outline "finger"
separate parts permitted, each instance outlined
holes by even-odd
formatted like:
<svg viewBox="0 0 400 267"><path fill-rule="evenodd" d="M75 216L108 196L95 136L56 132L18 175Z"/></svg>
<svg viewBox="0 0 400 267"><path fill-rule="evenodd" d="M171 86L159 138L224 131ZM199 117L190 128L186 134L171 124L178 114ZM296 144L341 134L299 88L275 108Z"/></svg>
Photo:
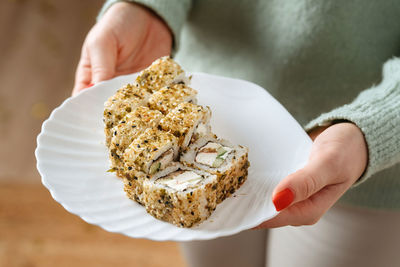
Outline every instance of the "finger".
<svg viewBox="0 0 400 267"><path fill-rule="evenodd" d="M104 34L91 41L88 42L88 53L90 61L91 67L91 72L92 78L91 82L95 84L101 81L109 79L114 77L115 73L117 57L117 47L116 43L112 37L110 37L110 34Z"/></svg>
<svg viewBox="0 0 400 267"><path fill-rule="evenodd" d="M274 191L273 196L273 202L277 211L280 211L286 208L290 205L308 198L313 194L317 192L327 185L327 181L326 176L319 173L317 168L313 166L307 165L306 167L288 176L278 184Z"/></svg>
<svg viewBox="0 0 400 267"><path fill-rule="evenodd" d="M303 201L301 201L289 207L281 212L275 217L259 225L254 229L269 228L273 228L285 226L289 225L293 226L308 225L312 225L319 221L319 220L326 211L334 205L347 189L346 184L339 184L335 185L331 185L324 188L309 198Z"/></svg>
<svg viewBox="0 0 400 267"><path fill-rule="evenodd" d="M290 205L304 200L308 198L319 191L327 185L339 183L340 181L336 181L338 173L337 168L336 155L328 150L323 151L318 151L314 153L305 167L288 176L282 180L274 190L273 195L273 202L278 212L286 208Z"/></svg>
<svg viewBox="0 0 400 267"><path fill-rule="evenodd" d="M91 83L92 78L91 75L91 68L89 60L87 56L83 53L77 68L75 76L75 84L73 90L72 95L76 95L79 92L85 88L87 88Z"/></svg>

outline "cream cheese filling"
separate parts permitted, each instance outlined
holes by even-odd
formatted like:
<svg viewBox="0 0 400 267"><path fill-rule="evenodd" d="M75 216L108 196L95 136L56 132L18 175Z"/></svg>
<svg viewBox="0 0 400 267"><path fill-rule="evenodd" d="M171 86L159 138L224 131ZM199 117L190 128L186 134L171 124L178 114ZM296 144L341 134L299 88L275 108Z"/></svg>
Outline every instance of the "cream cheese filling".
<svg viewBox="0 0 400 267"><path fill-rule="evenodd" d="M184 171L181 170L174 172L164 177L160 178L156 180L156 183L162 184L174 189L180 191L189 187L195 185L200 182L203 178L202 176L193 171Z"/></svg>
<svg viewBox="0 0 400 267"><path fill-rule="evenodd" d="M206 135L207 133L207 128L206 124L202 123L199 123L195 131L195 133L199 134L200 135Z"/></svg>
<svg viewBox="0 0 400 267"><path fill-rule="evenodd" d="M209 142L204 146L200 149L195 158L195 161L201 164L203 164L212 167L220 167L226 159L228 155L232 152L232 148L227 147L223 146L220 144L212 142Z"/></svg>
<svg viewBox="0 0 400 267"><path fill-rule="evenodd" d="M169 150L163 153L158 159L154 161L150 167L149 172L151 174L153 174L160 170L164 169L169 163L173 161L173 149L169 149Z"/></svg>

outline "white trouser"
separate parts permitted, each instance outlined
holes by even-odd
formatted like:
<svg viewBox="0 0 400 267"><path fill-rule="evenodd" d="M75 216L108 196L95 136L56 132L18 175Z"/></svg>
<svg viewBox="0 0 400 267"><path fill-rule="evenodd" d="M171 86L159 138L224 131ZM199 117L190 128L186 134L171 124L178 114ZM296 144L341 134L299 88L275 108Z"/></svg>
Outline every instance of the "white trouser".
<svg viewBox="0 0 400 267"><path fill-rule="evenodd" d="M207 241L197 241L181 243L181 248L189 267L222 267L226 266L233 267L289 267L293 266L306 267L383 267L400 267L400 212L381 211L336 205L327 212L318 223L312 226L292 227L285 227L269 230L249 230L233 236Z"/></svg>

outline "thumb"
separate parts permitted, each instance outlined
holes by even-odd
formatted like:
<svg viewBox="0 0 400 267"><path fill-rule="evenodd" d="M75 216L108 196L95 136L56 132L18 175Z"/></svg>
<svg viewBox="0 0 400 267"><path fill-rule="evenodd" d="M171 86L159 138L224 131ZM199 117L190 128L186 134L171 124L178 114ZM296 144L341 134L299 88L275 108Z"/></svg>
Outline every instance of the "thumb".
<svg viewBox="0 0 400 267"><path fill-rule="evenodd" d="M96 38L95 41L89 43L88 47L88 51L90 59L92 78L91 83L94 84L104 80L107 80L114 77L115 73L117 58L117 46L115 41L111 38L107 38L106 36L101 36L103 37Z"/></svg>
<svg viewBox="0 0 400 267"><path fill-rule="evenodd" d="M327 171L323 161L317 159L311 161L303 168L288 176L281 181L274 190L273 195L273 202L277 211L280 211L286 208L292 204L302 201L308 198L319 191L327 185L329 184L330 177L331 173Z"/></svg>

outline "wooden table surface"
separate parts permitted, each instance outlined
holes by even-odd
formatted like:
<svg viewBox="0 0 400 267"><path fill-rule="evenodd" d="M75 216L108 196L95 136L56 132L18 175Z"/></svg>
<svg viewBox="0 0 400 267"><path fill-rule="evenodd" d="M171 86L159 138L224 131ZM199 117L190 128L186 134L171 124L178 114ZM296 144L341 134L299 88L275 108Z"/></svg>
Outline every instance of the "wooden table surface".
<svg viewBox="0 0 400 267"><path fill-rule="evenodd" d="M51 198L50 194L41 184L35 165L34 150L36 146L36 139L42 123L54 108L70 95L73 83L75 67L78 61L81 45L87 32L94 23L96 15L103 2L99 0L69 1L49 0L1 0L0 5L0 183L0 266L12 267L17 266L50 266L114 266L138 266L142 267L153 266L185 266L177 244L172 242L156 242L138 239L133 239L117 234L108 233L100 228L86 223L78 217L69 213Z"/></svg>
<svg viewBox="0 0 400 267"><path fill-rule="evenodd" d="M39 266L43 267L82 266L134 266L143 267L184 266L183 260L181 259L177 245L172 242L156 242L140 239L132 239L119 234L109 233L96 226L88 224L78 217L68 213L57 203L53 201L48 191L42 186L38 184L30 184L2 183L0 189L0 266Z"/></svg>

